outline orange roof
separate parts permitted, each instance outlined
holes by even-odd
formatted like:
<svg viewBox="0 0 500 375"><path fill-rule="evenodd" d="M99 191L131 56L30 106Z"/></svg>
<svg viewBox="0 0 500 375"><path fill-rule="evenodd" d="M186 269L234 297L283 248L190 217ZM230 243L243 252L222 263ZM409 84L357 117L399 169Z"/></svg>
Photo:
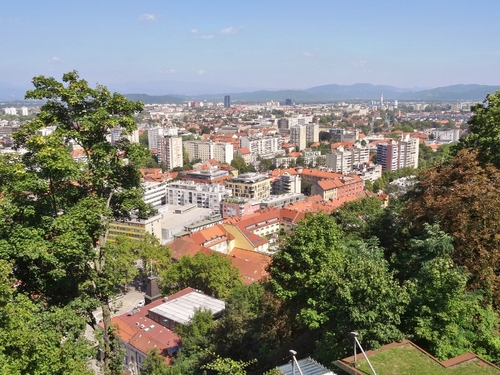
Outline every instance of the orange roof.
<svg viewBox="0 0 500 375"><path fill-rule="evenodd" d="M198 252L202 252L208 255L213 251L205 247L201 246L197 244L188 236L183 237L178 239L168 244L169 249L172 251L172 258L177 259L177 260L181 258L186 255L193 256Z"/></svg>
<svg viewBox="0 0 500 375"><path fill-rule="evenodd" d="M247 148L240 148L239 150L241 154L249 154L251 153L249 149Z"/></svg>
<svg viewBox="0 0 500 375"><path fill-rule="evenodd" d="M270 256L255 252L237 248L234 248L230 255L232 262L232 264L238 268L243 278L244 283L249 284L262 279L268 276L268 274L266 270L272 258Z"/></svg>

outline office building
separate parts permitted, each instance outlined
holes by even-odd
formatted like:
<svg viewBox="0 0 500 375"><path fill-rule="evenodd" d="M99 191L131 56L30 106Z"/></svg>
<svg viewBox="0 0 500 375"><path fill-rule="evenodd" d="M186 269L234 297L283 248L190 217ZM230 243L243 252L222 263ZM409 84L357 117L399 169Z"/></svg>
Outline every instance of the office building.
<svg viewBox="0 0 500 375"><path fill-rule="evenodd" d="M231 99L229 95L226 95L224 98L224 107L226 108L230 108L231 106Z"/></svg>

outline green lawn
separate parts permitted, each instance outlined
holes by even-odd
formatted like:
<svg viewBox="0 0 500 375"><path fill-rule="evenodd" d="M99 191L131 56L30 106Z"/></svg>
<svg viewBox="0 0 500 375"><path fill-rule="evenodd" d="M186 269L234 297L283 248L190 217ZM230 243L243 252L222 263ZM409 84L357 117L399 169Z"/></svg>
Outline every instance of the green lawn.
<svg viewBox="0 0 500 375"><path fill-rule="evenodd" d="M443 367L429 358L417 349L408 344L385 351L379 353L369 358L374 368L378 375L426 375L430 374L435 375L487 375L491 374L500 375L500 370L490 366L485 365L480 361L470 361L447 369ZM368 364L361 353L358 353L358 364L357 368L364 374L371 375L372 373Z"/></svg>

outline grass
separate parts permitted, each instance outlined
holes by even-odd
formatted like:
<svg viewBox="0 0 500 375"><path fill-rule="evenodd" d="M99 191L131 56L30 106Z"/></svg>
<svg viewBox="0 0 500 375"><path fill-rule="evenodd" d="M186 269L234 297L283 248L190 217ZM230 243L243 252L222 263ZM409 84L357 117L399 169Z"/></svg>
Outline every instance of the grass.
<svg viewBox="0 0 500 375"><path fill-rule="evenodd" d="M412 346L408 344L377 353L376 355L369 357L373 367L378 375L428 375L426 374L438 375L500 375L500 370L484 364L484 362L475 360L463 363L449 368L445 368L434 361ZM358 364L357 369L366 375L371 375L372 373L368 364L360 352L358 355Z"/></svg>

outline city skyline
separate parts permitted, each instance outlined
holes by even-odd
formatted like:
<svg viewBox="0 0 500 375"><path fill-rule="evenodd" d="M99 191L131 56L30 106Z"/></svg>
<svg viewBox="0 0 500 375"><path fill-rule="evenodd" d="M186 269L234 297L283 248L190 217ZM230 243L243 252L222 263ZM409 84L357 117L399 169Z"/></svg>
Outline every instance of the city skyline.
<svg viewBox="0 0 500 375"><path fill-rule="evenodd" d="M303 89L326 84L348 85L362 82L406 88L427 88L470 83L489 85L500 85L500 48L497 42L500 32L496 17L500 12L500 1L486 0L479 3L455 0L409 2L360 0L351 2L313 0L308 2L261 1L244 4L222 0L212 4L198 0L168 3L163 1L145 0L73 3L69 6L61 0L50 0L45 2L9 1L3 4L0 25L3 37L3 56L0 62L0 83L28 87L32 77L41 74L58 78L65 72L76 69L90 83L124 87L128 84L169 81L219 85L222 91L231 92L231 88L244 89Z"/></svg>

